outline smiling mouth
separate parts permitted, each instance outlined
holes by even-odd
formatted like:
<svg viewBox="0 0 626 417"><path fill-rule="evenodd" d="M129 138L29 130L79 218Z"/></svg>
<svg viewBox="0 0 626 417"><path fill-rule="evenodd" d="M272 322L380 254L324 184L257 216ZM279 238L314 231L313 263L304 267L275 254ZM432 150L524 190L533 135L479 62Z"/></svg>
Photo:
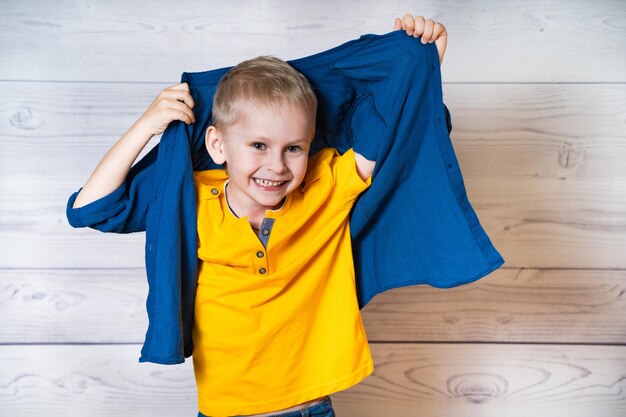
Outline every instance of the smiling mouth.
<svg viewBox="0 0 626 417"><path fill-rule="evenodd" d="M256 183L264 187L279 187L285 184L288 181L278 181L280 182L266 180L257 178L253 178Z"/></svg>

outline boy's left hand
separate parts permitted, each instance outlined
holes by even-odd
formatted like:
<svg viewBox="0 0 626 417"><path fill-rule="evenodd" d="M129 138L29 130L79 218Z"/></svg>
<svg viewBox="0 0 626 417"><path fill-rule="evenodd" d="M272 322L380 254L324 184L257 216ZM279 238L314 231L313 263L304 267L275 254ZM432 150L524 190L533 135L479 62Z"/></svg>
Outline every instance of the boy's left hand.
<svg viewBox="0 0 626 417"><path fill-rule="evenodd" d="M442 23L435 22L431 19L425 20L423 16L416 16L414 17L408 13L403 16L402 21L399 17L395 19L394 30L398 30L402 29L406 31L407 35L417 37L421 36L421 41L423 44L435 42L439 56L440 64L441 66L447 44L447 32L445 27Z"/></svg>

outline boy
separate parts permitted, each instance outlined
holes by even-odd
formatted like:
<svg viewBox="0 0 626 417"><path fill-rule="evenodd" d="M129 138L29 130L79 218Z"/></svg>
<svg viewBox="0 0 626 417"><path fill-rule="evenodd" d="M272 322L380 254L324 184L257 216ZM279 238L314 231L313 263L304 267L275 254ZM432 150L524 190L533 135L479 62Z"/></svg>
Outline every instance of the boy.
<svg viewBox="0 0 626 417"><path fill-rule="evenodd" d="M214 99L212 125L206 130L206 148L213 161L226 169L193 172L198 199L198 281L194 314L194 370L198 386L199 416L228 416L235 413L249 416L334 415L328 394L351 387L373 372L373 364L356 301L348 219L354 200L369 186L375 164L352 149L341 155L329 147L308 158L315 131L317 100L307 79L281 60L263 56L234 67L221 81ZM194 123L193 100L184 83L164 90L143 115L107 153L77 197L72 208L79 208L115 190L124 180L135 158L154 134L159 134L174 120ZM396 18L395 27L427 42L439 39L438 51L441 63L447 35L442 25L406 14L402 21Z"/></svg>

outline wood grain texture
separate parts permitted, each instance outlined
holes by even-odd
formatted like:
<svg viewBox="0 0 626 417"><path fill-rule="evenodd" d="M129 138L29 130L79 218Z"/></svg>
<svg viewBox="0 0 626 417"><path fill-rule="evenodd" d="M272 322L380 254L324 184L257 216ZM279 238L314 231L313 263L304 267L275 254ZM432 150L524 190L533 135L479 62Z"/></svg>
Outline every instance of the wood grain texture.
<svg viewBox="0 0 626 417"><path fill-rule="evenodd" d="M626 344L626 273L621 271L501 269L479 281L451 289L438 289L427 286L404 287L380 294L362 310L368 340L375 342L505 342ZM0 270L0 310L3 318L0 322L0 343L143 343L147 324L145 305L147 286L144 269L105 269L51 270Z"/></svg>
<svg viewBox="0 0 626 417"><path fill-rule="evenodd" d="M144 268L126 269L109 268L98 270L91 269L69 270L41 270L33 269L0 270L0 309L3 318L0 322L0 344L39 343L143 343L148 323L146 308L146 300L148 289Z"/></svg>
<svg viewBox="0 0 626 417"><path fill-rule="evenodd" d="M624 81L626 62L626 2L615 0L437 2L381 1L199 2L193 0L140 2L87 0L33 1L2 1L0 23L0 336L0 416L196 416L196 391L191 360L176 367L137 362L147 323L145 308L144 234L118 235L70 228L65 217L66 199L84 183L102 156L165 87L179 82L182 71L204 71L232 65L255 56L269 54L289 60L321 52L367 33L389 33L394 18L410 11L444 23L450 36L442 70L444 101L452 113L452 140L462 170L469 199L488 235L507 261L506 266L475 283L445 291L425 286L399 288L379 295L362 312L375 363L375 373L351 389L332 395L338 417L418 416L423 417L621 417L626 415L626 256L626 88ZM139 157L159 142L156 136Z"/></svg>
<svg viewBox="0 0 626 417"><path fill-rule="evenodd" d="M4 1L0 30L0 49L4 52L0 67L3 78L16 80L127 81L176 82L183 71L197 71L233 65L252 56L273 54L285 59L294 59L320 52L367 33L387 33L393 29L394 18L407 13L419 14L445 24L449 34L449 44L444 61L444 79L450 82L624 82L626 62L626 51L624 47L626 4L620 0L551 2L518 0L506 2L506 8L498 0L484 0L480 2L431 1L418 4L414 2L344 1L238 2L152 1L149 8L142 2L111 1L107 3L95 0L79 2L67 0L53 2L30 1L28 11L19 1Z"/></svg>
<svg viewBox="0 0 626 417"><path fill-rule="evenodd" d="M621 416L626 408L626 347L558 345L554 346L474 344L375 344L372 348L375 364L374 373L352 390L337 394L337 415L344 417L414 416L427 417L468 417L472 416L491 417L580 417L594 415L606 417Z"/></svg>
<svg viewBox="0 0 626 417"><path fill-rule="evenodd" d="M175 366L167 366L138 362L139 345L27 345L17 346L5 345L0 348L0 417L41 415L62 417L95 416L197 416L196 388L191 361Z"/></svg>
<svg viewBox="0 0 626 417"><path fill-rule="evenodd" d="M423 285L399 288L380 294L363 309L363 318L369 341L426 342L446 341L481 342L586 343L626 344L626 272L622 270L518 269L508 268L498 270L476 282L450 289L439 289Z"/></svg>
<svg viewBox="0 0 626 417"><path fill-rule="evenodd" d="M590 416L621 417L626 406L626 347L557 345L421 344L394 344L376 343L371 345L375 371L357 385L331 396L337 415L343 417L418 416L483 417L586 417ZM28 346L0 346L0 416L102 416L118 415L178 417L196 415L196 391L191 360L182 365L164 366L136 362L137 345L32 345Z"/></svg>

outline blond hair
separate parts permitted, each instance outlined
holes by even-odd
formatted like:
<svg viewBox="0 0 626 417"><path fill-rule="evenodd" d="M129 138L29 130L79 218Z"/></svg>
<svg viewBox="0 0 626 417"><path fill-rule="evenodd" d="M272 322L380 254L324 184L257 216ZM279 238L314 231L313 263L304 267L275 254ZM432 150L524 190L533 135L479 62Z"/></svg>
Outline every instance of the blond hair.
<svg viewBox="0 0 626 417"><path fill-rule="evenodd" d="M236 122L240 115L241 108L238 104L242 102L251 102L258 105L271 105L275 111L284 102L301 107L315 119L317 107L317 98L307 78L286 62L276 57L267 55L258 57L244 61L230 69L220 80L213 98L212 113L212 123L219 131L223 131Z"/></svg>

